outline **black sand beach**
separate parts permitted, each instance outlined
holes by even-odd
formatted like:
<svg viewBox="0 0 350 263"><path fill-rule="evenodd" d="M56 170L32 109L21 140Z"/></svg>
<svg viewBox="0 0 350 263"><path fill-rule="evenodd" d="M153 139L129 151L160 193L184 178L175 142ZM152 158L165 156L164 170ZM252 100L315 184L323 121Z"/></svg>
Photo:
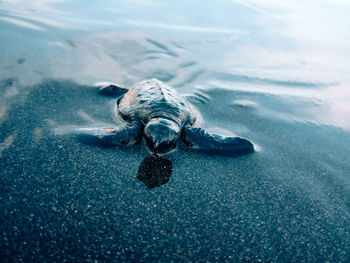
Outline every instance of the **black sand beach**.
<svg viewBox="0 0 350 263"><path fill-rule="evenodd" d="M326 31L330 23L335 28L349 28L322 14L332 11L344 18L343 8L337 3L328 7L305 2L286 7L277 3L249 1L250 5L234 1L211 3L136 1L120 1L117 7L112 0L101 5L77 1L36 1L26 4L15 1L1 1L0 13L0 262L350 262L350 166L349 71L344 67L343 58L348 61L348 45L342 30ZM67 131L71 128L103 123L115 125L111 113L116 100L99 94L93 84L98 81L113 81L127 88L146 78L158 78L172 86L195 106L203 118L202 127L221 133L240 136L254 142L255 153L234 157L222 157L193 151L180 142L174 151L159 158L151 157L143 141L134 147L110 147L83 141ZM304 11L311 35L305 33Z"/></svg>

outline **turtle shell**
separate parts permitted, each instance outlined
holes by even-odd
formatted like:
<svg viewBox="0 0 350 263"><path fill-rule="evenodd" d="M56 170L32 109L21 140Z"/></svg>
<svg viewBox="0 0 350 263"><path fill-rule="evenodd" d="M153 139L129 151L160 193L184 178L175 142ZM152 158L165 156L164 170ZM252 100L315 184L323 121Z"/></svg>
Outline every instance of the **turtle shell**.
<svg viewBox="0 0 350 263"><path fill-rule="evenodd" d="M151 119L162 118L171 120L177 123L181 128L185 122L194 122L196 118L193 113L191 105L178 94L175 89L164 83L156 79L150 79L138 83L126 93L123 96L117 103L117 112L121 115L123 119L129 122L140 121L144 124L147 124Z"/></svg>

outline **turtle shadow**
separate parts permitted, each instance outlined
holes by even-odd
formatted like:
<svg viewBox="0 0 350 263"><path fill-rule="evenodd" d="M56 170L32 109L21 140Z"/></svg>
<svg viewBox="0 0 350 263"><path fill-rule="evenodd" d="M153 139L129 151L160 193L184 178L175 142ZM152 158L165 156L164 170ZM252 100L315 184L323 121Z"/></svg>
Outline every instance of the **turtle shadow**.
<svg viewBox="0 0 350 263"><path fill-rule="evenodd" d="M147 187L151 189L166 184L169 180L173 170L173 167L171 161L167 159L156 156L149 156L142 161L138 170L138 174L137 178L144 183Z"/></svg>

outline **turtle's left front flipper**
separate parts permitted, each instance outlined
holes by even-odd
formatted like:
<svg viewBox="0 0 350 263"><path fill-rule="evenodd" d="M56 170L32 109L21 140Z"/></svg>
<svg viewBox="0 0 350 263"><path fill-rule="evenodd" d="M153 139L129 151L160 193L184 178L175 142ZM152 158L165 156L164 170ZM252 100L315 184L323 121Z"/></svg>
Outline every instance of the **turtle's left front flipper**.
<svg viewBox="0 0 350 263"><path fill-rule="evenodd" d="M228 137L216 134L211 133L200 128L194 128L187 126L182 130L181 138L186 145L196 150L210 154L213 154L227 156L237 156L246 154L254 152L254 148L253 144L249 141L245 139L238 137Z"/></svg>
<svg viewBox="0 0 350 263"><path fill-rule="evenodd" d="M99 127L79 128L75 128L74 132L78 137L82 141L87 144L92 145L102 145L107 146L122 145L126 145L131 146L136 144L140 142L142 138L142 129L141 125L135 124L125 124L115 127Z"/></svg>

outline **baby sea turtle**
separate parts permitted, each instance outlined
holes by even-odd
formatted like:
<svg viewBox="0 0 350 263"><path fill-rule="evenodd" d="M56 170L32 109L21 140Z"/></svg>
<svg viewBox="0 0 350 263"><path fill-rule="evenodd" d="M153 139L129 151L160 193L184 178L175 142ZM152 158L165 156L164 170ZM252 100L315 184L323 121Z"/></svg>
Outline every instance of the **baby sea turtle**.
<svg viewBox="0 0 350 263"><path fill-rule="evenodd" d="M134 145L140 142L143 137L150 152L157 155L167 153L176 147L179 137L189 147L206 153L233 156L254 152L253 144L248 140L237 137L229 137L211 133L201 128L196 126L199 114L191 104L177 93L175 89L157 79L151 79L139 82L134 87L129 90L123 89L113 84L108 84L101 86L100 93L113 96L122 95L117 101L114 111L114 114L121 119L123 123L114 127L101 127L81 128L77 129L77 133L81 136L96 139L107 145Z"/></svg>

